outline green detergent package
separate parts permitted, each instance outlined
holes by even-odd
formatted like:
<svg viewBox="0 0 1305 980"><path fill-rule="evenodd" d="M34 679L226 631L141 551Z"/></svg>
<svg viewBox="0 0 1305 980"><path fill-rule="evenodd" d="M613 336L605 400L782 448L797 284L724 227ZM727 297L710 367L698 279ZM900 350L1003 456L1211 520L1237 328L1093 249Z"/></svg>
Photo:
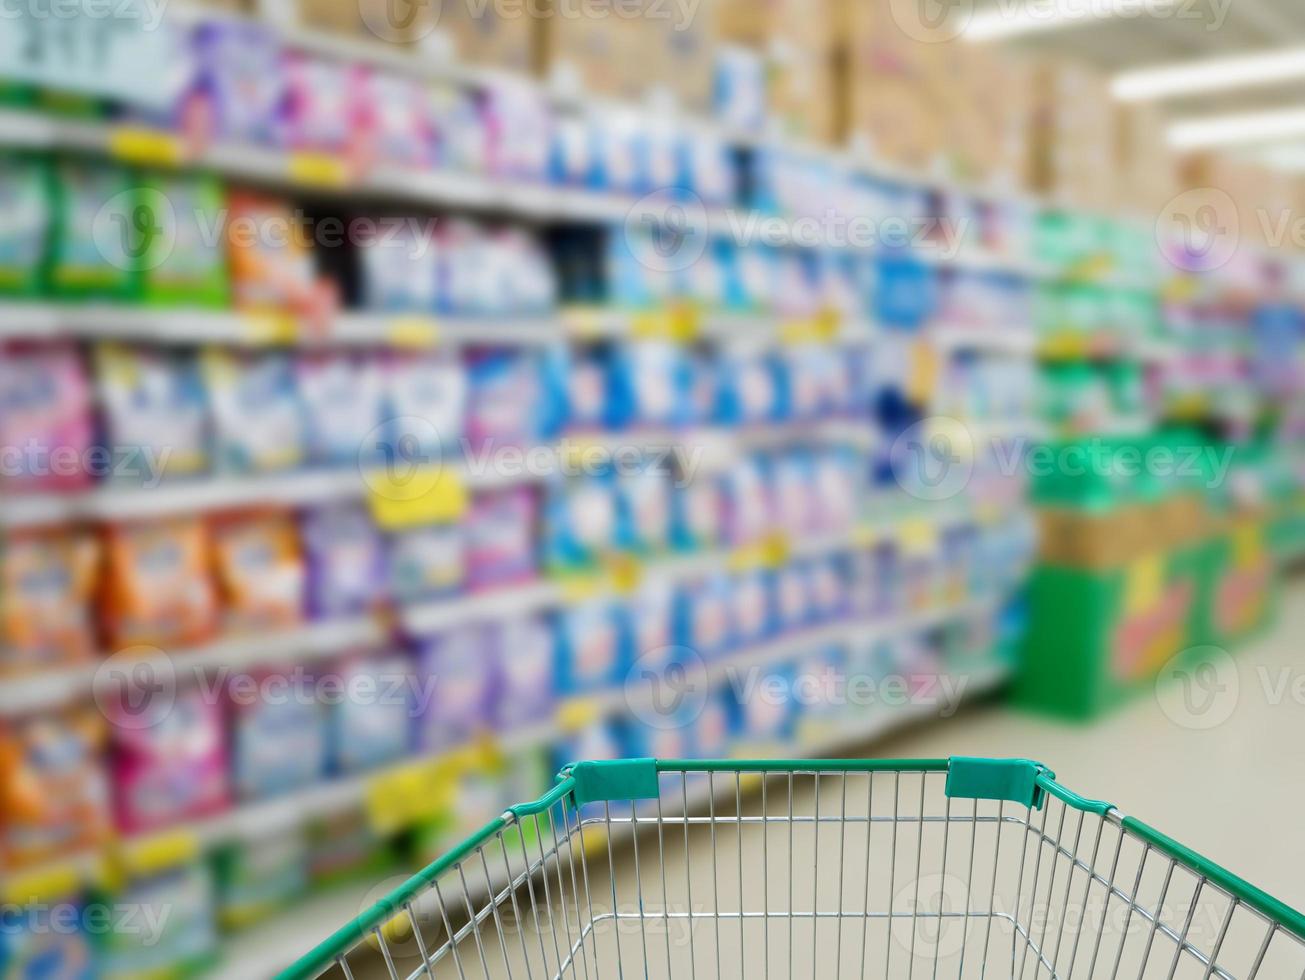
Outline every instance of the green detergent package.
<svg viewBox="0 0 1305 980"><path fill-rule="evenodd" d="M152 305L179 305L223 309L229 302L229 294L223 221L224 193L219 181L207 175L151 175L141 180L135 210L143 250L141 264L143 301Z"/></svg>
<svg viewBox="0 0 1305 980"><path fill-rule="evenodd" d="M50 167L48 161L37 157L20 154L0 155L0 212L7 217L0 226L0 295L15 297L31 297L39 295L43 289L45 268L53 208Z"/></svg>
<svg viewBox="0 0 1305 980"><path fill-rule="evenodd" d="M136 204L140 191L131 172L123 168L66 157L55 162L55 217L49 283L55 298L133 300L139 295L140 273L149 244L148 214Z"/></svg>

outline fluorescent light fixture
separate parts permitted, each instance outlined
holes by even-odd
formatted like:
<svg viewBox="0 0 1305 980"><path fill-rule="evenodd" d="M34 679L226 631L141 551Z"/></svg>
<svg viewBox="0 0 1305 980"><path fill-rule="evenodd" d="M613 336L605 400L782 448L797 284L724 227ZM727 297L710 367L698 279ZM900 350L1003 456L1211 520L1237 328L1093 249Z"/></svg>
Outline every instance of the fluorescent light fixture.
<svg viewBox="0 0 1305 980"><path fill-rule="evenodd" d="M1167 130L1167 141L1171 147L1181 150L1191 150L1248 143L1276 141L1305 135L1305 108L1288 109L1216 116L1175 121Z"/></svg>
<svg viewBox="0 0 1305 980"><path fill-rule="evenodd" d="M1290 48L1234 57L1211 59L1133 70L1119 74L1111 81L1114 97L1122 101L1140 101L1276 83L1305 77L1305 48Z"/></svg>
<svg viewBox="0 0 1305 980"><path fill-rule="evenodd" d="M1018 5L1012 0L996 0L991 7L973 13L963 31L963 37L969 41L990 41L1074 27L1117 17L1132 17L1161 13L1174 6L1179 0L1026 0Z"/></svg>
<svg viewBox="0 0 1305 980"><path fill-rule="evenodd" d="M1293 143L1284 145L1271 147L1254 156L1255 160L1274 169L1296 173L1305 172L1305 143Z"/></svg>

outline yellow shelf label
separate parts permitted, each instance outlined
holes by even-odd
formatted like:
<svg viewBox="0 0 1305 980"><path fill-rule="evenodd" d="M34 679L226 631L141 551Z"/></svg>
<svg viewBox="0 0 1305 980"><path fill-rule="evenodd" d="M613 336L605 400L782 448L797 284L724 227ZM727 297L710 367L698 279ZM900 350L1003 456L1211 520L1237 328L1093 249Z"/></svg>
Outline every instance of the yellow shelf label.
<svg viewBox="0 0 1305 980"><path fill-rule="evenodd" d="M1262 561L1264 553L1263 526L1257 522L1245 522L1235 525L1232 531L1233 566L1239 569L1252 567Z"/></svg>
<svg viewBox="0 0 1305 980"><path fill-rule="evenodd" d="M909 518L901 521L896 529L896 539L902 550L908 553L918 554L937 549L938 528L932 521L922 518Z"/></svg>
<svg viewBox="0 0 1305 980"><path fill-rule="evenodd" d="M575 732L589 727L602 718L601 703L594 697L576 697L563 702L557 710L556 721L559 729L568 732Z"/></svg>
<svg viewBox="0 0 1305 980"><path fill-rule="evenodd" d="M701 331L701 315L696 306L686 303L675 303L663 309L635 313L631 321L630 332L633 338L639 340L661 340L682 343L691 343L697 340Z"/></svg>
<svg viewBox="0 0 1305 980"><path fill-rule="evenodd" d="M436 346L439 341L439 325L435 318L414 316L396 318L390 322L386 331L386 341L393 346L412 349L424 349Z"/></svg>
<svg viewBox="0 0 1305 980"><path fill-rule="evenodd" d="M246 313L241 319L242 336L246 342L260 345L277 346L294 344L297 339L299 331L297 317L287 312Z"/></svg>
<svg viewBox="0 0 1305 980"><path fill-rule="evenodd" d="M643 579L643 565L636 556L622 553L608 555L604 562L611 588L619 594L628 595L637 590Z"/></svg>
<svg viewBox="0 0 1305 980"><path fill-rule="evenodd" d="M137 840L122 840L113 851L114 858L127 871L133 874L147 875L195 861L202 849L198 836L192 831L184 829L156 834Z"/></svg>
<svg viewBox="0 0 1305 980"><path fill-rule="evenodd" d="M586 340L595 339L602 335L603 312L600 308L590 307L572 307L563 311L562 316L563 323L568 334L577 339Z"/></svg>
<svg viewBox="0 0 1305 980"><path fill-rule="evenodd" d="M937 351L931 342L920 338L912 345L906 383L906 391L908 399L917 404L927 404L931 401L937 385L940 359Z"/></svg>
<svg viewBox="0 0 1305 980"><path fill-rule="evenodd" d="M446 809L450 798L454 773L448 761L442 758L421 760L400 766L373 777L367 784L365 790L365 809L373 829L379 834L389 834L434 817Z"/></svg>
<svg viewBox="0 0 1305 980"><path fill-rule="evenodd" d="M7 874L8 879L0 893L5 904L17 906L52 902L72 896L81 889L83 878L80 867L70 860L27 872L18 871Z"/></svg>
<svg viewBox="0 0 1305 980"><path fill-rule="evenodd" d="M371 471L367 476L369 508L376 523L384 530L400 530L432 524L453 522L463 517L469 507L470 493L460 472L435 465L422 467L412 466L402 470L390 469Z"/></svg>
<svg viewBox="0 0 1305 980"><path fill-rule="evenodd" d="M599 572L576 572L560 576L558 581L561 591L563 601L568 604L584 602L597 597L603 593L603 578Z"/></svg>
<svg viewBox="0 0 1305 980"><path fill-rule="evenodd" d="M1125 610L1131 614L1142 613L1157 606L1163 595L1165 565L1161 554L1157 553L1137 559L1128 565L1125 573L1124 594Z"/></svg>
<svg viewBox="0 0 1305 980"><path fill-rule="evenodd" d="M298 152L291 155L288 162L288 174L291 180L300 184L331 189L340 189L348 183L348 170L343 159L329 154L309 152Z"/></svg>
<svg viewBox="0 0 1305 980"><path fill-rule="evenodd" d="M108 145L110 155L121 161L146 166L176 167L184 162L185 155L182 142L179 137L169 133L139 127L124 127L115 130L110 134Z"/></svg>

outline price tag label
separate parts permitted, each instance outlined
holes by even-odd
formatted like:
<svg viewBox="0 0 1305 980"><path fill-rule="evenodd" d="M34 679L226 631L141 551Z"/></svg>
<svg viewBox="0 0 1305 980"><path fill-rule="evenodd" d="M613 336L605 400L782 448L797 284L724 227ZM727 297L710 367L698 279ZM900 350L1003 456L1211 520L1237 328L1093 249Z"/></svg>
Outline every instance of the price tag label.
<svg viewBox="0 0 1305 980"><path fill-rule="evenodd" d="M0 891L4 903L11 906L23 906L31 904L52 902L72 896L80 890L83 876L75 862L69 861L50 866L32 872L11 874Z"/></svg>
<svg viewBox="0 0 1305 980"><path fill-rule="evenodd" d="M286 312L248 313L241 318L241 328L244 342L261 346L287 346L295 343L298 338L298 321L294 315Z"/></svg>
<svg viewBox="0 0 1305 980"><path fill-rule="evenodd" d="M139 840L124 840L119 843L114 856L124 869L133 874L148 875L194 861L202 851L198 837L190 830L177 830L148 836Z"/></svg>
<svg viewBox="0 0 1305 980"><path fill-rule="evenodd" d="M186 48L163 18L166 5L148 0L114 0L108 4L94 0L25 0L9 6L0 18L0 60L6 78L63 91L110 98L144 107L164 109L174 104L188 75L182 62Z"/></svg>
<svg viewBox="0 0 1305 980"><path fill-rule="evenodd" d="M470 503L470 492L460 473L440 466L418 466L414 465L371 471L366 476L369 505L373 518L382 529L392 531L433 524L454 522L464 516Z"/></svg>
<svg viewBox="0 0 1305 980"><path fill-rule="evenodd" d="M622 595L628 595L637 590L643 579L643 566L637 557L624 553L615 553L606 557L604 561L609 583L615 592Z"/></svg>
<svg viewBox="0 0 1305 980"><path fill-rule="evenodd" d="M562 315L563 323L568 335L580 340L591 340L599 338L603 332L603 315L601 309L590 307L573 307L564 311Z"/></svg>
<svg viewBox="0 0 1305 980"><path fill-rule="evenodd" d="M587 697L570 698L559 706L556 719L559 729L566 732L576 732L589 727L597 722L602 716L601 705L597 698Z"/></svg>
<svg viewBox="0 0 1305 980"><path fill-rule="evenodd" d="M905 553L922 554L937 549L938 528L932 521L921 518L911 518L902 521L898 527L896 536L899 545Z"/></svg>
<svg viewBox="0 0 1305 980"><path fill-rule="evenodd" d="M365 792L365 808L372 827L380 835L390 834L419 822L439 815L447 807L454 775L445 760L420 760L400 766L375 776L368 782Z"/></svg>
<svg viewBox="0 0 1305 980"><path fill-rule="evenodd" d="M125 162L151 167L175 167L184 162L185 154L182 141L178 136L160 131L133 127L122 127L111 132L108 146L110 155Z"/></svg>
<svg viewBox="0 0 1305 980"><path fill-rule="evenodd" d="M439 341L439 324L434 318L424 317L399 317L391 321L386 332L386 340L392 346L408 349L426 349L436 346Z"/></svg>
<svg viewBox="0 0 1305 980"><path fill-rule="evenodd" d="M298 152L291 155L288 162L288 175L293 182L303 185L328 189L340 189L348 183L349 175L347 166L342 158L328 154L307 152Z"/></svg>
<svg viewBox="0 0 1305 980"><path fill-rule="evenodd" d="M931 342L920 338L911 345L906 387L907 398L915 404L927 404L931 402L936 388L939 369L939 355Z"/></svg>

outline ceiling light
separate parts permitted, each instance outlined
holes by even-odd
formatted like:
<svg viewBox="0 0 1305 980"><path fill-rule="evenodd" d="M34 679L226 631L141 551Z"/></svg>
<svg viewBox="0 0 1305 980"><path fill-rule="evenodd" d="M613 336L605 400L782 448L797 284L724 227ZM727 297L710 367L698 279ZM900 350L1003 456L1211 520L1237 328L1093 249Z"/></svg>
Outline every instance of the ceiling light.
<svg viewBox="0 0 1305 980"><path fill-rule="evenodd" d="M969 41L990 41L1078 26L1116 17L1131 17L1156 14L1174 6L1179 0L1029 0L1017 7L1009 0L998 0L992 7L972 14L962 34Z"/></svg>
<svg viewBox="0 0 1305 980"><path fill-rule="evenodd" d="M1137 101L1203 93L1220 90L1263 85L1305 77L1305 48L1294 48L1234 57L1212 59L1134 70L1119 74L1111 81L1114 97L1123 101Z"/></svg>
<svg viewBox="0 0 1305 980"><path fill-rule="evenodd" d="M1244 143L1267 142L1305 135L1305 108L1217 116L1176 121L1167 130L1167 141L1171 147L1181 150L1191 150Z"/></svg>

